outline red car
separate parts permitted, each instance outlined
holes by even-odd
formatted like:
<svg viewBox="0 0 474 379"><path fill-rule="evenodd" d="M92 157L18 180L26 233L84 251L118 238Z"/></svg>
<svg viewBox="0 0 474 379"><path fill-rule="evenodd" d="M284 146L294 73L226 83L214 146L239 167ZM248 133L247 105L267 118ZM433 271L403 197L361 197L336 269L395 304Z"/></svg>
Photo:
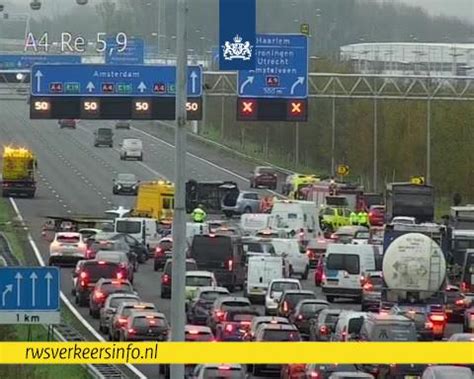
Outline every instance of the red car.
<svg viewBox="0 0 474 379"><path fill-rule="evenodd" d="M277 187L278 177L275 169L271 167L259 166L255 168L250 179L250 188L257 188L261 186L266 187L274 191Z"/></svg>
<svg viewBox="0 0 474 379"><path fill-rule="evenodd" d="M369 219L369 222L371 226L383 226L384 224L385 212L385 206L381 205L374 205L370 207L368 215Z"/></svg>
<svg viewBox="0 0 474 379"><path fill-rule="evenodd" d="M324 276L324 260L325 256L324 254L320 254L318 259L315 270L314 277L315 286L321 286L322 281Z"/></svg>
<svg viewBox="0 0 474 379"><path fill-rule="evenodd" d="M75 119L62 119L58 121L59 127L60 128L71 128L75 129L77 123Z"/></svg>

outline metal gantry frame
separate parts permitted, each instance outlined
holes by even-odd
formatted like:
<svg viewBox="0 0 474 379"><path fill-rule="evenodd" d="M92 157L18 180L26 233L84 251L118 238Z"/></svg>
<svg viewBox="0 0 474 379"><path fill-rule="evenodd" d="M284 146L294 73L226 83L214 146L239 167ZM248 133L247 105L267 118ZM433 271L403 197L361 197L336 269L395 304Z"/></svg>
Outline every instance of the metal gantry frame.
<svg viewBox="0 0 474 379"><path fill-rule="evenodd" d="M435 76L412 75L408 76L371 74L314 73L309 73L309 98L319 98L332 99L332 141L331 172L335 173L336 121L336 108L337 99L366 99L373 100L373 190L377 192L378 172L378 104L380 100L407 100L426 101L426 182L431 183L431 111L432 101L474 101L474 77L458 76ZM237 74L233 72L225 72L213 71L211 72L204 72L206 85L205 96L220 96L223 100L225 96L237 97ZM295 133L297 138L295 152L299 153L299 133Z"/></svg>

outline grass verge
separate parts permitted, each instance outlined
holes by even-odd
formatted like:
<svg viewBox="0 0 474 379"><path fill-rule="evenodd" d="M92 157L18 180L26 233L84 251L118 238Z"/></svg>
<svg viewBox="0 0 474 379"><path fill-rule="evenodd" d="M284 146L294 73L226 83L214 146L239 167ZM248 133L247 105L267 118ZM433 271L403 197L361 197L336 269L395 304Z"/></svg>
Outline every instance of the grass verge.
<svg viewBox="0 0 474 379"><path fill-rule="evenodd" d="M81 365L0 365L0 378L5 379L30 378L41 379L55 379L64 377L70 379L86 379L91 377L88 373ZM3 232L9 242L14 254L22 264L26 264L27 260L25 255L27 239L27 233L15 219L15 215L8 201L0 198L0 232ZM47 341L47 331L42 325L0 325L0 341ZM68 321L73 318L69 311L63 308L61 312L64 318Z"/></svg>

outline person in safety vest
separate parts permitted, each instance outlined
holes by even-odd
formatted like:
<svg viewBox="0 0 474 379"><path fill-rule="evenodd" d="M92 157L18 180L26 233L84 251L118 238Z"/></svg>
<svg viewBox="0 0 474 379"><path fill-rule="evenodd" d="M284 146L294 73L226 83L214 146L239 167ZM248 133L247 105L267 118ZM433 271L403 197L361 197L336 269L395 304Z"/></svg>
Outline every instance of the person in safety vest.
<svg viewBox="0 0 474 379"><path fill-rule="evenodd" d="M358 225L359 221L358 215L353 211L350 213L349 220L351 225Z"/></svg>
<svg viewBox="0 0 474 379"><path fill-rule="evenodd" d="M358 214L358 222L360 226L368 226L368 215L366 211L365 210L361 210Z"/></svg>
<svg viewBox="0 0 474 379"><path fill-rule="evenodd" d="M206 219L207 215L205 211L204 212L203 207L201 204L196 208L194 209L191 215L194 222L197 223L203 223Z"/></svg>

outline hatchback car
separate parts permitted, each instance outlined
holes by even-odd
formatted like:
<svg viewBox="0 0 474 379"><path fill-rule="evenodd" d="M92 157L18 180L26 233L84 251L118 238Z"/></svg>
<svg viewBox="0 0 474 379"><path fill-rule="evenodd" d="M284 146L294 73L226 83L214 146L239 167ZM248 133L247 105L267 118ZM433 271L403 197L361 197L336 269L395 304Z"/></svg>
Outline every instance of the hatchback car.
<svg viewBox="0 0 474 379"><path fill-rule="evenodd" d="M116 293L136 294L135 293L131 284L128 280L118 279L105 279L101 278L96 284L92 292L90 297L89 308L89 314L94 318L100 318L100 310L104 305L109 295Z"/></svg>
<svg viewBox="0 0 474 379"><path fill-rule="evenodd" d="M289 316L296 306L300 301L308 299L312 299L317 300L316 295L313 291L307 290L286 290L282 295L278 304L278 309L277 314L281 317L289 317Z"/></svg>
<svg viewBox="0 0 474 379"><path fill-rule="evenodd" d="M172 269L172 260L168 259L165 264L161 278L161 298L171 298ZM197 270L197 265L195 259L186 259L186 271L192 271Z"/></svg>
<svg viewBox="0 0 474 379"><path fill-rule="evenodd" d="M99 324L99 330L103 333L107 334L111 318L115 315L117 309L120 304L125 302L132 303L139 303L140 299L138 295L134 293L121 293L114 293L109 295L105 301L104 306L100 309Z"/></svg>
<svg viewBox="0 0 474 379"><path fill-rule="evenodd" d="M214 303L217 298L231 295L227 288L223 287L218 287L210 286L208 287L200 287L197 291L194 300L186 303L186 307L187 319L189 323L196 325L204 325L207 321L210 314L211 309Z"/></svg>
<svg viewBox="0 0 474 379"><path fill-rule="evenodd" d="M119 173L115 179L113 179L113 195L120 195L124 194L131 195L137 195L138 191L139 182L134 174L126 173Z"/></svg>
<svg viewBox="0 0 474 379"><path fill-rule="evenodd" d="M68 264L76 264L76 262L85 258L87 248L82 235L76 232L60 232L55 234L54 238L50 245L49 265Z"/></svg>
<svg viewBox="0 0 474 379"><path fill-rule="evenodd" d="M128 316L127 321L124 326L119 329L119 341L166 341L168 338L169 329L170 329L167 319L163 313L155 312L133 312Z"/></svg>
<svg viewBox="0 0 474 379"><path fill-rule="evenodd" d="M62 119L58 120L59 129L66 128L76 129L76 127L77 123L75 119Z"/></svg>
<svg viewBox="0 0 474 379"><path fill-rule="evenodd" d="M120 120L115 123L115 128L118 129L130 129L130 121L126 120Z"/></svg>

